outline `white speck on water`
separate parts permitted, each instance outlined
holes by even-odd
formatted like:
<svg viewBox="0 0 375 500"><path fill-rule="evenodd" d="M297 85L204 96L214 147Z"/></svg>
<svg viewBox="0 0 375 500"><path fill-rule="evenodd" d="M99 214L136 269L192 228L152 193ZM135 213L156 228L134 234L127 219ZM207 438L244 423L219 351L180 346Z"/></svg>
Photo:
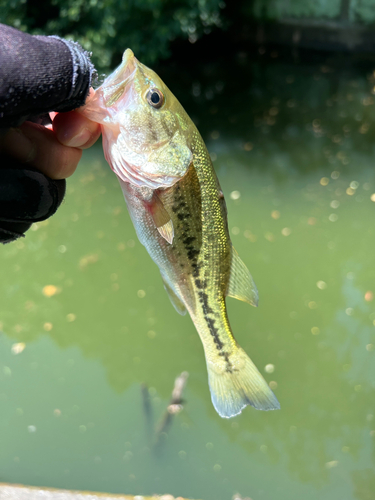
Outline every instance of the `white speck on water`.
<svg viewBox="0 0 375 500"><path fill-rule="evenodd" d="M235 190L230 193L230 198L233 200L237 200L241 197L241 193L239 191Z"/></svg>
<svg viewBox="0 0 375 500"><path fill-rule="evenodd" d="M319 289L323 290L327 288L327 284L323 281L318 281L316 284Z"/></svg>
<svg viewBox="0 0 375 500"><path fill-rule="evenodd" d="M22 353L26 346L26 344L21 342L22 343L16 343L12 345L11 350L12 354L16 355Z"/></svg>
<svg viewBox="0 0 375 500"><path fill-rule="evenodd" d="M329 215L328 219L332 222L336 222L338 219L338 215L335 213L333 213Z"/></svg>
<svg viewBox="0 0 375 500"><path fill-rule="evenodd" d="M275 366L272 364L267 364L264 369L268 373L273 373L275 370Z"/></svg>
<svg viewBox="0 0 375 500"><path fill-rule="evenodd" d="M283 236L289 236L291 233L291 229L287 227L286 227L282 229L281 232Z"/></svg>
<svg viewBox="0 0 375 500"><path fill-rule="evenodd" d="M36 426L32 425L29 425L28 428L27 427L29 433L35 433L37 429Z"/></svg>
<svg viewBox="0 0 375 500"><path fill-rule="evenodd" d="M336 460L332 460L334 461L327 462L325 465L326 468L329 469L333 468L337 466L339 462Z"/></svg>

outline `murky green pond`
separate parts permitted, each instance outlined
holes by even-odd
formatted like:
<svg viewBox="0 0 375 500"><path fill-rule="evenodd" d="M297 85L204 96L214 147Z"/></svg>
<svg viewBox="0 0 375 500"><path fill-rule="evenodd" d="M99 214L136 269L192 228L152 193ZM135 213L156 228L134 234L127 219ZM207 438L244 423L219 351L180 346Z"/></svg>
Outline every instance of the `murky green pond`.
<svg viewBox="0 0 375 500"><path fill-rule="evenodd" d="M274 53L248 60L243 52L229 68L219 63L184 73L163 72L166 80L198 123L206 139L227 201L233 243L252 273L261 295L258 310L229 298L229 315L234 333L273 388L281 404L281 411L266 413L247 408L237 419L221 420L211 405L202 345L189 317L178 316L164 291L159 272L137 240L116 179L104 161L99 147L86 152L77 174L69 180L65 203L51 220L34 226L25 239L1 248L0 305L0 481L69 488L140 494L166 493L207 500L230 500L236 492L253 500L373 499L375 494L375 165L375 96L371 62L345 60L280 62ZM155 433L166 411L176 375L189 371L184 409L163 432Z"/></svg>

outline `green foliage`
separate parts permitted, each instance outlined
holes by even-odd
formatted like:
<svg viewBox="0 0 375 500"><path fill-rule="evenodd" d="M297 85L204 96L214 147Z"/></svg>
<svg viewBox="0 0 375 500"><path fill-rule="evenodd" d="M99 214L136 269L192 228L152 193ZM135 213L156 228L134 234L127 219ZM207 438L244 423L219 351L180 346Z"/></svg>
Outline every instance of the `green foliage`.
<svg viewBox="0 0 375 500"><path fill-rule="evenodd" d="M352 20L362 22L366 24L375 23L375 0L351 0L350 7L350 16Z"/></svg>
<svg viewBox="0 0 375 500"><path fill-rule="evenodd" d="M255 0L251 5L253 14L256 18L271 19L278 20L283 18L296 17L300 17L319 18L323 17L328 18L334 18L340 15L341 0L318 0L312 1L290 0ZM374 0L366 0L374 4L375 4Z"/></svg>
<svg viewBox="0 0 375 500"><path fill-rule="evenodd" d="M93 53L93 62L99 70L107 70L117 64L124 50L129 46L141 60L148 64L168 56L171 41L179 37L186 37L193 43L204 33L209 33L212 28L221 26L220 9L226 5L221 0L57 0L0 0L0 22L10 25L33 34L57 35L77 41L86 49Z"/></svg>

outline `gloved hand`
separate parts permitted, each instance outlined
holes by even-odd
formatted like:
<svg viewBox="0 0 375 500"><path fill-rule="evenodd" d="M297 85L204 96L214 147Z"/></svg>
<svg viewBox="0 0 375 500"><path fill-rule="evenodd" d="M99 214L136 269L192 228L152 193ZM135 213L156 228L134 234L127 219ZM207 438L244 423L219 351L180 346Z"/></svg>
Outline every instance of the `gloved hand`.
<svg viewBox="0 0 375 500"><path fill-rule="evenodd" d="M84 148L91 146L100 135L100 127L76 112L57 114L52 126L44 127L50 122L48 112L64 112L72 110L83 105L89 92L94 69L88 54L77 44L56 37L32 36L0 23L0 242L6 243L18 239L35 222L48 218L57 210L65 194L65 178L74 171Z"/></svg>

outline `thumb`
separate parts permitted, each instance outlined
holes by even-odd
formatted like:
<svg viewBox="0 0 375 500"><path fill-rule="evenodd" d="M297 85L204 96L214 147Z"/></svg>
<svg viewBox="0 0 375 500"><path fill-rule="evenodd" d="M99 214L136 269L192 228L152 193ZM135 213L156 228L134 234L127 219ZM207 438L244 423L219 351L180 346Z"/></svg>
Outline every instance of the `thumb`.
<svg viewBox="0 0 375 500"><path fill-rule="evenodd" d="M31 117L52 111L68 111L83 105L89 92L94 68L87 53L76 43L64 40L57 37L33 36L5 25L0 25L0 129L18 125Z"/></svg>

